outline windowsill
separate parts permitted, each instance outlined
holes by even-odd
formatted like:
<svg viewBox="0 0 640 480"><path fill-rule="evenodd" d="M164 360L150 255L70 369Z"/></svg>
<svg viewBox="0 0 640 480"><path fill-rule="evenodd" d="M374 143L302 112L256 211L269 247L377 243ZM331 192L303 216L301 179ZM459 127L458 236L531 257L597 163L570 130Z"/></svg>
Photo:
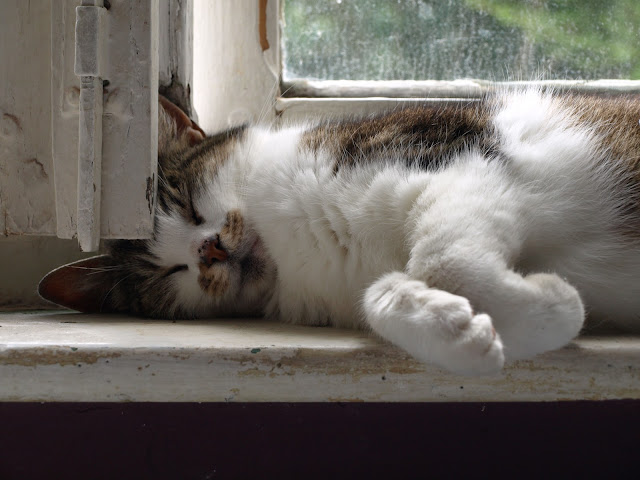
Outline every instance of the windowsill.
<svg viewBox="0 0 640 480"><path fill-rule="evenodd" d="M551 88L561 91L602 94L611 93L637 93L640 89L640 82L636 80L612 79L590 80L551 80L494 82L476 79L460 79L451 81L433 80L395 80L387 81L365 80L312 80L300 78L282 81L281 89L284 97L291 98L360 98L369 97L406 98L425 97L433 99L479 98L488 93L500 89L534 87Z"/></svg>
<svg viewBox="0 0 640 480"><path fill-rule="evenodd" d="M640 336L615 334L582 337L563 349L525 361L508 364L500 375L478 378L461 377L417 362L401 351L362 332L286 325L253 319L178 322L60 312L10 313L0 313L0 401L117 401L214 402L235 401L258 402L364 401L368 402L449 401L534 401L640 399Z"/></svg>

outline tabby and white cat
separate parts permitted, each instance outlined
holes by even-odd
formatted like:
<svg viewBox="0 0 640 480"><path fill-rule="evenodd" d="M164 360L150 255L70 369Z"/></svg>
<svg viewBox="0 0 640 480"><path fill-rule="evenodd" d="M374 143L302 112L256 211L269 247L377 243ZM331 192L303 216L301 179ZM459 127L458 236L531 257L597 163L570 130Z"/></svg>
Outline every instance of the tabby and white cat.
<svg viewBox="0 0 640 480"><path fill-rule="evenodd" d="M506 360L526 358L567 344L582 328L586 314L624 324L640 323L640 99L557 95L533 89L502 94L460 106L411 108L361 120L271 129L245 126L202 139L193 123L170 107L160 116L159 181L154 238L149 240L112 242L109 254L59 268L43 279L39 290L46 299L83 311L121 311L150 317L179 318L261 315L292 323L369 329L419 359L466 375L498 372Z"/></svg>

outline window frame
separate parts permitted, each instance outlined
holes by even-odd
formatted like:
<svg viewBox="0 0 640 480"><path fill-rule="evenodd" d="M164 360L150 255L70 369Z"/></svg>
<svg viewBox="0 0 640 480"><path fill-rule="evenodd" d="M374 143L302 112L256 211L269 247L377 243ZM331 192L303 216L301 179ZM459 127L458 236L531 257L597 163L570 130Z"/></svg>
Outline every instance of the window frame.
<svg viewBox="0 0 640 480"><path fill-rule="evenodd" d="M552 80L496 82L479 79L457 79L449 81L437 80L399 80L387 81L365 80L314 80L302 78L283 80L283 55L280 51L278 55L281 60L279 67L280 89L281 95L275 99L275 108L278 117L288 120L303 119L308 116L318 115L339 116L343 115L380 112L404 104L418 102L422 104L449 102L460 102L476 100L498 89L533 87L551 88L560 91L608 95L617 94L640 93L640 80L609 79L587 80ZM274 0L278 5L278 48L282 49L282 30L286 28L282 0Z"/></svg>

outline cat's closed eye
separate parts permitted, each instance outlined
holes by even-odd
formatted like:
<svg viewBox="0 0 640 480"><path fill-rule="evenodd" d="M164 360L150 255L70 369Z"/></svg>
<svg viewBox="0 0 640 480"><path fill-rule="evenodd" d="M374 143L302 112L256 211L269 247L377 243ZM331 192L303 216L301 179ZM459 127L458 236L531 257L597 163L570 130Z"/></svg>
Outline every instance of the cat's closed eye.
<svg viewBox="0 0 640 480"><path fill-rule="evenodd" d="M179 264L181 265L176 265L170 268L165 272L164 277L168 277L178 272L188 270L188 265L184 264Z"/></svg>
<svg viewBox="0 0 640 480"><path fill-rule="evenodd" d="M194 225L198 226L204 223L204 219L200 213L195 209L192 198L190 201L189 208L190 220Z"/></svg>

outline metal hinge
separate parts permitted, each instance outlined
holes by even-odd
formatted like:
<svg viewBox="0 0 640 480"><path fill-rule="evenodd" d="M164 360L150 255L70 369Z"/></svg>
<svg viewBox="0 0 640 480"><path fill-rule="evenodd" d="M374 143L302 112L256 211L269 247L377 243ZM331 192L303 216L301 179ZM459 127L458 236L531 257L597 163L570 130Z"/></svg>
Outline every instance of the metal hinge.
<svg viewBox="0 0 640 480"><path fill-rule="evenodd" d="M106 56L104 51L106 11L103 0L82 0L82 6L76 7L75 44L75 61L74 72L81 80L79 103L78 183L77 214L77 236L81 249L86 252L98 250L100 235L100 214L102 145L103 86L104 64Z"/></svg>

